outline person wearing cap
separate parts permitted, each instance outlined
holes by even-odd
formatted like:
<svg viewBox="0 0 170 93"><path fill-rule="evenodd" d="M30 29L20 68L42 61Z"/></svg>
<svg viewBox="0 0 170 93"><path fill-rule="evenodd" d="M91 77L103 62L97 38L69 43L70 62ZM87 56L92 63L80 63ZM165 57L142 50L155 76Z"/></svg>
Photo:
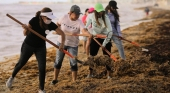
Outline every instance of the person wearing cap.
<svg viewBox="0 0 170 93"><path fill-rule="evenodd" d="M74 4L71 8L69 13L67 14L66 14L58 20L57 25L60 26L60 27L65 34L67 33L75 35L73 34L80 34L80 30L83 34L89 35L87 36L92 37L92 35L86 30L84 25L82 21L79 18L80 14L82 14L79 6L75 5ZM68 36L67 34L65 43L64 48L64 49L68 51L71 55L76 56L77 56L78 52L79 38L78 36ZM65 56L63 52L59 51L57 51L56 58L54 65L54 78L51 83L51 84L55 85L58 81L57 79L61 68L64 57ZM73 83L75 81L77 77L77 73L78 69L77 62L75 59L71 58L69 58L72 74L72 79ZM58 37L57 42L58 45L62 44L61 43L61 38Z"/></svg>
<svg viewBox="0 0 170 93"><path fill-rule="evenodd" d="M122 37L120 26L119 21L120 23L119 16L119 15L116 9L118 9L117 4L117 2L115 1L110 1L108 5L105 9L106 10L106 14L107 14L110 20L111 24L113 30L112 30L114 35L121 36ZM119 37L113 36L112 39L116 45L116 46L118 49L120 57L125 60L125 55L123 45L121 39L117 38Z"/></svg>
<svg viewBox="0 0 170 93"><path fill-rule="evenodd" d="M108 17L105 13L105 9L104 9L102 4L101 3L97 3L97 5L96 3L94 9L94 13L88 15L87 20L86 27L87 27L92 24L92 30L91 34L94 36L96 36L98 34L106 35L107 36L104 40L104 38L95 38L101 43L102 43L103 54L106 55L110 56L104 51L104 48L108 50L109 51L111 51L111 46L112 46L110 42L111 37L112 39L113 32L112 34L112 29L110 21ZM90 44L90 56L96 56L100 47L98 44L98 43L95 42L95 40L91 39L91 42L86 44ZM90 72L87 77L88 78L93 77L93 69L89 67ZM109 66L106 66L106 67L108 71L108 76L110 79L111 69Z"/></svg>
<svg viewBox="0 0 170 93"><path fill-rule="evenodd" d="M51 9L47 7L46 7L42 9L43 10L37 12L35 17L32 18L29 22L28 26L26 25L27 24L23 25L24 30L24 34L26 37L23 43L21 48L21 52L19 60L17 64L16 64L11 76L6 83L6 86L11 89L13 81L16 75L27 62L32 55L35 54L36 58L38 62L39 76L39 93L45 93L44 88L46 72L46 45L45 41L33 33L31 32L27 29L28 27L34 30L35 31L41 35L45 37L48 33L48 31L50 31L54 30L59 34L61 35L61 42L59 48L59 50L62 50L64 48L65 36L65 35L62 30L60 30L56 24L50 21L56 17L54 16Z"/></svg>

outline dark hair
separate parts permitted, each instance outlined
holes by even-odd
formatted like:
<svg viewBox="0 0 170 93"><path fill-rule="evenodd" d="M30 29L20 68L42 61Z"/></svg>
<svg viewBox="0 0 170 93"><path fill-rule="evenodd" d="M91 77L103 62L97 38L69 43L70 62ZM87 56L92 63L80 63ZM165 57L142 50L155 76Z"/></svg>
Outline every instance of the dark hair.
<svg viewBox="0 0 170 93"><path fill-rule="evenodd" d="M85 11L85 13L89 10L88 7Z"/></svg>
<svg viewBox="0 0 170 93"><path fill-rule="evenodd" d="M107 14L108 10L110 10L110 11L114 16L116 20L121 21L119 19L119 15L116 9L114 10L112 10L110 5L107 5L105 9Z"/></svg>
<svg viewBox="0 0 170 93"><path fill-rule="evenodd" d="M48 29L48 25L44 23L44 22L40 15L42 11L43 12L52 12L52 10L50 8L46 7L44 7L41 11L37 11L35 16L40 18L38 19L41 21L39 21L41 28L46 29Z"/></svg>
<svg viewBox="0 0 170 93"><path fill-rule="evenodd" d="M87 13L89 9L87 8L85 11L84 15L86 15L86 11Z"/></svg>
<svg viewBox="0 0 170 93"><path fill-rule="evenodd" d="M99 26L101 25L98 20L99 16L98 17L99 13L95 10L94 11L96 21ZM104 21L105 27L108 27L106 26L105 17L105 11L101 11L104 12L102 16L102 20Z"/></svg>

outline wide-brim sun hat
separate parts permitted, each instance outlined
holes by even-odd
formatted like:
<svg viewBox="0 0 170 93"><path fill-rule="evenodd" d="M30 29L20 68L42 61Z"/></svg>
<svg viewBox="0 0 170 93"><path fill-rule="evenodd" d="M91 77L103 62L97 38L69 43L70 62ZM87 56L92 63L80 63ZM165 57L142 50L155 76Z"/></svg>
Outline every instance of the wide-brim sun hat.
<svg viewBox="0 0 170 93"><path fill-rule="evenodd" d="M98 12L105 11L105 10L102 4L101 3L97 3L97 5L96 3L94 9Z"/></svg>
<svg viewBox="0 0 170 93"><path fill-rule="evenodd" d="M45 16L49 18L50 19L55 19L56 18L53 14L52 12L41 12L40 16L41 14L41 16Z"/></svg>

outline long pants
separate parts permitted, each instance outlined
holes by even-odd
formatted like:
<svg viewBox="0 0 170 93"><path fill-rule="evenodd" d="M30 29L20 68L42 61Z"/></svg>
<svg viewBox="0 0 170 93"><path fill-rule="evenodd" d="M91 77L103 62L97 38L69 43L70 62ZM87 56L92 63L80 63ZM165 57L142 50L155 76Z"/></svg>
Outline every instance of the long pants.
<svg viewBox="0 0 170 93"><path fill-rule="evenodd" d="M46 46L44 46L39 48L35 48L30 46L25 43L24 42L21 48L21 52L20 57L18 62L15 66L14 70L12 74L12 77L15 77L16 75L20 70L27 62L29 59L33 54L34 53L38 62L39 76L39 83L40 81L39 85L39 89L44 90L45 77L46 73L45 71L46 69Z"/></svg>
<svg viewBox="0 0 170 93"><path fill-rule="evenodd" d="M90 45L90 55L92 56L96 56L98 53L98 51L100 47L100 45L98 45L98 43L92 39ZM111 42L107 43L109 44L106 44L105 48L110 52L111 52L111 45L112 47ZM104 40L105 39L96 38L96 40L102 44ZM106 65L106 69L109 71L112 69L110 67ZM104 55L107 55L110 56L106 53L108 52L106 52L103 50L102 50ZM89 70L93 70L93 69L89 67Z"/></svg>
<svg viewBox="0 0 170 93"><path fill-rule="evenodd" d="M126 59L123 46L122 42L118 37L114 36L113 35L112 39L114 42L118 50L120 57L125 60ZM118 36L118 34L114 32L112 33Z"/></svg>

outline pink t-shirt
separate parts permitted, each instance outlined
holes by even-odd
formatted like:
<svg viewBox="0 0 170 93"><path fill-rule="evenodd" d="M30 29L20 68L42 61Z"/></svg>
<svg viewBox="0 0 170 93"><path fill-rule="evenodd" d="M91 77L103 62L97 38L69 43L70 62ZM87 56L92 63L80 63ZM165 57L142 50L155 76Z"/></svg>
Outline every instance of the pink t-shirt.
<svg viewBox="0 0 170 93"><path fill-rule="evenodd" d="M61 30L64 32L74 34L80 34L80 30L81 32L85 27L82 21L79 19L75 21L73 21L69 18L69 14L64 15L62 18L61 17L58 21L58 22L61 26ZM66 36L65 40L65 44L66 46L77 47L79 43L79 37L77 36ZM61 43L61 36L59 35L57 39L57 41Z"/></svg>
<svg viewBox="0 0 170 93"><path fill-rule="evenodd" d="M82 21L85 25L86 21L87 15L83 15L82 17Z"/></svg>

